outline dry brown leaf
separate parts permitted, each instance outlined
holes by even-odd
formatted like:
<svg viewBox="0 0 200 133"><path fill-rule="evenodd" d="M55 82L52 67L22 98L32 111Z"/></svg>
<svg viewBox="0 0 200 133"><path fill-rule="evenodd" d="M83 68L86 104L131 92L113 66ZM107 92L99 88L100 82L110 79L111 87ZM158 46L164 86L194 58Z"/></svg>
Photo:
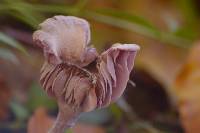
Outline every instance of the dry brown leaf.
<svg viewBox="0 0 200 133"><path fill-rule="evenodd" d="M73 127L72 131L74 132L72 133L106 133L106 131L102 128L97 126L85 124L81 123L83 124L79 123L74 127Z"/></svg>
<svg viewBox="0 0 200 133"><path fill-rule="evenodd" d="M45 109L41 107L42 108L38 108L35 112L34 114L30 119L28 123L28 133L47 133L48 131L52 125L54 121L54 119L47 115L47 113Z"/></svg>
<svg viewBox="0 0 200 133"><path fill-rule="evenodd" d="M36 110L34 114L30 119L28 123L28 133L47 133L51 126L52 126L55 119L49 116L47 113L46 109L42 107L41 107L37 109ZM81 123L77 123L75 126L75 127L72 128L72 132L75 133L106 133L106 131L102 128L98 126L86 124Z"/></svg>
<svg viewBox="0 0 200 133"><path fill-rule="evenodd" d="M199 133L200 129L200 125L199 127L200 121L200 53L200 42L199 42L192 48L187 59L186 63L178 75L176 79L174 87L176 91L176 93L178 97L178 102L179 110L182 122L185 129L187 133Z"/></svg>

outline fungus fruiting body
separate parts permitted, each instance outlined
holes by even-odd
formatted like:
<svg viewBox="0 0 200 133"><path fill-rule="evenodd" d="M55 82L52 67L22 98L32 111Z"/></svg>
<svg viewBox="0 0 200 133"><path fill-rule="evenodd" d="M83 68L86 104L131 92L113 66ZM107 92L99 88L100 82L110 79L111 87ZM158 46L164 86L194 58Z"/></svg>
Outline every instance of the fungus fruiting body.
<svg viewBox="0 0 200 133"><path fill-rule="evenodd" d="M56 122L49 131L49 133L63 133L68 128L72 127L80 114L84 112L92 111L92 110L108 106L111 103L117 100L123 93L129 79L129 75L133 67L134 61L136 54L139 49L139 46L135 44L114 44L106 51L99 55L96 50L96 49L89 45L90 39L90 31L88 22L83 19L71 16L56 16L46 20L40 24L39 30L35 31L33 35L33 39L36 44L43 49L44 55L46 60L41 70L41 74L40 81L43 88L49 96L54 98L57 100L59 111Z"/></svg>

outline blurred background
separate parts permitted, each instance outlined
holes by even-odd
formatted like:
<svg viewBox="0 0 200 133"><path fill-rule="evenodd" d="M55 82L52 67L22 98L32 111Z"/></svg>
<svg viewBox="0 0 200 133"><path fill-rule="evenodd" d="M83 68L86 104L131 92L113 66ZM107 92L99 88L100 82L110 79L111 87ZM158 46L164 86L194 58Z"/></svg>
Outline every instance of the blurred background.
<svg viewBox="0 0 200 133"><path fill-rule="evenodd" d="M44 58L41 50L33 44L32 37L32 33L42 21L49 17L56 15L71 15L81 17L86 19L91 23L92 39L91 43L100 52L117 42L126 43L135 43L140 45L141 49L137 55L135 67L129 79L137 85L135 86L129 82L123 96L117 103L113 104L107 108L84 114L80 119L77 125L67 133L200 133L200 127L200 44L199 40L200 36L200 4L199 0L99 0L0 0L0 133L45 133L54 120L57 113L57 107L56 102L48 97L41 88L39 84L39 74Z"/></svg>

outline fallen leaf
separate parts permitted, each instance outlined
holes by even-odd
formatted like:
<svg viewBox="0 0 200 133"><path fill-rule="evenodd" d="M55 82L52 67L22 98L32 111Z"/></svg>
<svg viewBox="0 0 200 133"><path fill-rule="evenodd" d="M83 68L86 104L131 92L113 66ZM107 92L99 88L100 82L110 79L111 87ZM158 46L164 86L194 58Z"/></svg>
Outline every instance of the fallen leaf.
<svg viewBox="0 0 200 133"><path fill-rule="evenodd" d="M199 133L200 129L199 122L200 124L200 53L200 42L198 42L191 50L188 57L186 62L179 74L177 75L174 86L176 93L178 97L178 105L181 119L186 132L187 133Z"/></svg>
<svg viewBox="0 0 200 133"><path fill-rule="evenodd" d="M49 116L48 115L45 109L45 108L40 107L40 108L37 109L34 114L30 119L28 123L28 133L47 133L54 121L54 119Z"/></svg>
<svg viewBox="0 0 200 133"><path fill-rule="evenodd" d="M102 128L98 126L85 124L81 123L78 123L74 128L73 126L73 130L72 128L73 133L106 133L106 131Z"/></svg>
<svg viewBox="0 0 200 133"><path fill-rule="evenodd" d="M30 119L28 123L28 133L47 133L48 131L51 127L52 126L55 119L55 118L52 117L48 115L46 109L42 107L41 107L37 109L33 115ZM102 128L96 125L93 125L81 123L77 123L72 129L72 133L106 133L106 131Z"/></svg>

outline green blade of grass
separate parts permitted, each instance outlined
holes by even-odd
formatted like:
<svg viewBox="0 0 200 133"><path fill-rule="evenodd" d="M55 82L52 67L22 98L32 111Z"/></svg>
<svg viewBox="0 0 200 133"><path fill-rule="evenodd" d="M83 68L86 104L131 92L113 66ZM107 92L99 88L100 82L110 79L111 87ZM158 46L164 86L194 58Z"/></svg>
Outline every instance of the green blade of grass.
<svg viewBox="0 0 200 133"><path fill-rule="evenodd" d="M32 10L32 5L26 2L19 0L21 1L15 2L10 2L10 0L9 0L5 2L0 5L0 10L4 10L4 14L9 15L25 23L34 28L37 28L38 24L45 19L44 15L34 10Z"/></svg>
<svg viewBox="0 0 200 133"><path fill-rule="evenodd" d="M97 9L96 12L102 14L102 15L106 15L118 18L129 21L136 24L141 25L147 28L149 28L147 29L152 31L150 32L154 32L158 37L159 35L159 29L157 28L152 24L144 18L141 17L133 14L130 14L130 13L119 10L113 9Z"/></svg>
<svg viewBox="0 0 200 133"><path fill-rule="evenodd" d="M25 22L28 23L34 27L36 27L36 26L39 22L34 20L38 13L57 13L65 15L69 15L82 16L103 23L117 27L139 34L143 35L144 36L158 40L166 44L172 44L175 46L183 48L188 48L192 42L192 40L188 38L185 38L176 34L170 32L162 31L160 30L148 21L145 19L140 17L133 14L127 13L120 10L110 9L100 9L95 11L83 9L84 10L79 10L76 5L71 7L64 5L48 5L36 4L32 5L23 3L22 6L24 10L22 12L21 10L22 17L17 14L13 14L16 18L20 19ZM30 10L36 14L32 14L30 18L30 16L31 12L24 13L25 10Z"/></svg>
<svg viewBox="0 0 200 133"><path fill-rule="evenodd" d="M28 54L27 53L24 47L18 42L12 38L5 34L1 32L0 33L0 42L3 42L0 44L4 43L2 44L7 45L17 49L18 50L24 53L24 54Z"/></svg>
<svg viewBox="0 0 200 133"><path fill-rule="evenodd" d="M197 6L195 6L195 1L193 0L175 0L173 1L177 3L176 4L182 12L182 14L187 22L190 24L194 24L198 24L198 20L197 22L199 16L198 13ZM192 26L194 25L190 25Z"/></svg>
<svg viewBox="0 0 200 133"><path fill-rule="evenodd" d="M33 8L31 9L33 10L44 13L52 13L67 14L73 14L75 10L75 8L73 7L68 6L64 5L47 5L37 4L33 4L35 5L29 8Z"/></svg>
<svg viewBox="0 0 200 133"><path fill-rule="evenodd" d="M183 48L187 48L191 46L187 45L191 43L191 40L190 40L183 38L182 38L171 33L165 32L158 30L152 26L147 22L142 21L144 20L139 19L135 19L135 22L134 20L135 16L131 16L130 14L129 18L127 15L129 14L125 14L123 17L112 13L108 13L102 12L104 13L92 11L86 11L82 14L87 18L92 19L99 22L107 24L124 29L130 31L140 34L144 36L152 38L160 41L164 43L167 43L172 44L175 46ZM141 21L143 23L138 23ZM123 12L120 14L123 15ZM126 16L126 18L124 18L125 16Z"/></svg>
<svg viewBox="0 0 200 133"><path fill-rule="evenodd" d="M10 107L15 115L17 119L17 120L22 121L24 121L26 118L27 120L27 118L29 115L28 109L27 111L25 107L24 109L24 106L19 103L15 102L17 101L13 101L10 103Z"/></svg>
<svg viewBox="0 0 200 133"><path fill-rule="evenodd" d="M75 4L75 8L80 9L80 10L84 8L87 4L89 0L80 0Z"/></svg>
<svg viewBox="0 0 200 133"><path fill-rule="evenodd" d="M154 33L149 33L150 31L144 27L135 23L131 22L130 22L126 20L111 16L98 13L94 12L92 12L88 11L90 12L85 12L84 16L90 19L92 19L99 22L107 24L121 28L127 30L133 31L140 34L147 36L154 37Z"/></svg>
<svg viewBox="0 0 200 133"><path fill-rule="evenodd" d="M18 61L17 57L12 53L13 52L8 49L0 48L0 58L2 58L2 59L10 61L16 64L19 64L19 59Z"/></svg>

